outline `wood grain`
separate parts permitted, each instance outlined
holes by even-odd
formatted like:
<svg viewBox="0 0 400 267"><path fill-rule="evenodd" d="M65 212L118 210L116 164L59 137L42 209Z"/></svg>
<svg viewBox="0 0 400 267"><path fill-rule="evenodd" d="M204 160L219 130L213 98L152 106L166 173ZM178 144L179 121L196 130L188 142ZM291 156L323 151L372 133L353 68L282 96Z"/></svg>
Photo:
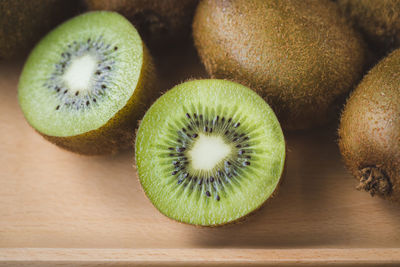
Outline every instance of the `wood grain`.
<svg viewBox="0 0 400 267"><path fill-rule="evenodd" d="M186 264L201 265L279 264L288 265L296 263L305 265L334 264L344 265L349 264L371 265L400 264L400 208L396 205L355 190L356 182L347 172L342 164L336 143L335 126L315 131L286 134L289 151L286 177L277 196L255 214L242 223L213 229L192 227L174 222L161 215L142 194L134 167L133 151L126 151L113 156L95 157L80 156L63 150L47 142L30 128L24 119L17 102L17 83L22 62L0 62L0 265L31 265L35 261L37 266L60 264L105 265L131 263L147 266L151 264L172 265ZM188 78L202 71L183 68L174 82ZM163 76L169 76L170 72L164 71Z"/></svg>
<svg viewBox="0 0 400 267"><path fill-rule="evenodd" d="M75 266L102 266L106 265L119 266L133 265L140 266L261 266L289 266L293 265L310 266L384 266L393 265L400 262L400 258L399 249L285 249L281 250L267 249L113 249L7 249L3 251L6 256L0 256L4 266L60 266L73 264Z"/></svg>

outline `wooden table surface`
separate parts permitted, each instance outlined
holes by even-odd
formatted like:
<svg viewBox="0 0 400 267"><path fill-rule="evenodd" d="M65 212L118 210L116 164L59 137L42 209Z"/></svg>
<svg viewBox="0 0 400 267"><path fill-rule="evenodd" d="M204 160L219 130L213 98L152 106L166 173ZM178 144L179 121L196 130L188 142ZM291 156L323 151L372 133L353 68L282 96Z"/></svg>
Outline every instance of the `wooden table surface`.
<svg viewBox="0 0 400 267"><path fill-rule="evenodd" d="M177 223L163 216L154 208L141 191L134 165L133 151L126 151L113 156L84 157L62 150L46 141L28 126L19 108L16 97L18 77L22 67L23 61L7 61L0 64L0 266L20 265L39 266L49 266L69 264L101 266L106 265L121 266L129 263L144 266L208 265L212 266L261 265L303 265L380 266L387 265L400 266L400 206L393 204L354 189L357 183L347 172L342 164L337 146L334 127L306 132L286 133L288 147L287 172L278 195L255 214L242 223L218 228L201 228ZM165 69L161 73L165 78L175 71L178 78L165 83L165 90L178 81L189 77L204 76L204 71L198 68L174 67L175 62L171 60L172 70Z"/></svg>

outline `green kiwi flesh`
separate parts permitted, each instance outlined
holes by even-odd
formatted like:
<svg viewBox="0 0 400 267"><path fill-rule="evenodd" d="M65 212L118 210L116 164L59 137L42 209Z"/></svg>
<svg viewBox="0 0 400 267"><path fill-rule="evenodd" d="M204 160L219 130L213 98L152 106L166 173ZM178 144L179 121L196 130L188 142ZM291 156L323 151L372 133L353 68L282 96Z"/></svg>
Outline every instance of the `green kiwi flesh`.
<svg viewBox="0 0 400 267"><path fill-rule="evenodd" d="M276 189L283 171L285 159L285 141L280 125L274 113L267 103L253 91L246 87L236 83L224 80L194 80L177 85L157 100L146 113L137 132L135 147L137 169L140 181L146 195L159 211L170 218L185 223L204 226L222 225L236 221L259 208L272 194Z"/></svg>
<svg viewBox="0 0 400 267"><path fill-rule="evenodd" d="M386 53L388 50L398 48L400 45L400 1L396 0L338 0L338 3L342 10L351 20L354 24L355 27L363 33L369 43L373 45L374 49L382 53Z"/></svg>
<svg viewBox="0 0 400 267"><path fill-rule="evenodd" d="M147 44L152 47L157 47L164 46L169 42L180 40L188 37L190 32L190 27L195 9L199 0L161 0L102 0L85 0L84 2L89 10L106 10L115 11L123 15L131 21L136 27Z"/></svg>
<svg viewBox="0 0 400 267"><path fill-rule="evenodd" d="M397 49L379 63L364 77L362 81L350 96L342 114L339 130L339 144L342 155L347 166L356 179L360 181L358 188L363 189L373 195L377 195L400 203L400 79L400 49Z"/></svg>
<svg viewBox="0 0 400 267"><path fill-rule="evenodd" d="M76 0L37 0L33 1L15 0L0 0L0 59L5 59L20 55L20 53L24 53L34 45L45 33L68 17L72 15L75 9Z"/></svg>
<svg viewBox="0 0 400 267"><path fill-rule="evenodd" d="M336 100L349 91L361 78L365 62L365 45L360 37L347 23L341 14L336 3L329 1L298 0L290 1L255 1L251 0L223 1L204 0L199 3L194 17L193 28L194 41L202 61L211 77L229 79L243 84L258 92L269 103L276 113L283 127L290 130L304 129L324 124L334 117L331 112Z"/></svg>
<svg viewBox="0 0 400 267"><path fill-rule="evenodd" d="M138 119L142 117L151 100L155 96L153 70L151 59L139 35L133 26L122 16L113 12L100 11L91 12L75 17L56 28L44 38L40 42L33 50L26 62L19 81L18 98L22 110L26 119L32 127L50 141L66 149L83 154L95 154L112 153L132 143L134 137L132 133Z"/></svg>

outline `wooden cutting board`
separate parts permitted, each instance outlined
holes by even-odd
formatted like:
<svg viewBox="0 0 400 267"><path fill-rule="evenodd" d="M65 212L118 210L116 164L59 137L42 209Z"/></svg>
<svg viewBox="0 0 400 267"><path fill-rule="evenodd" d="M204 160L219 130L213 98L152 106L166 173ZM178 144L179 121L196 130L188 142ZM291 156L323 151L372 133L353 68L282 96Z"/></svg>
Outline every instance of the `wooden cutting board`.
<svg viewBox="0 0 400 267"><path fill-rule="evenodd" d="M0 266L28 265L33 266L75 265L84 266L122 266L128 264L143 266L240 266L257 265L286 266L294 264L313 266L380 266L387 265L400 266L400 206L382 200L355 189L357 183L347 172L341 160L336 143L335 126L313 131L286 134L288 147L287 172L279 194L259 211L242 223L218 228L199 228L174 222L160 214L150 203L141 191L134 165L134 151L126 151L113 156L84 157L62 150L46 141L29 127L25 121L17 103L17 84L23 61L0 61ZM189 53L178 51L179 56L190 64L180 64L173 55L162 63L160 73L164 80L162 91L175 84L191 77L206 77L199 63Z"/></svg>

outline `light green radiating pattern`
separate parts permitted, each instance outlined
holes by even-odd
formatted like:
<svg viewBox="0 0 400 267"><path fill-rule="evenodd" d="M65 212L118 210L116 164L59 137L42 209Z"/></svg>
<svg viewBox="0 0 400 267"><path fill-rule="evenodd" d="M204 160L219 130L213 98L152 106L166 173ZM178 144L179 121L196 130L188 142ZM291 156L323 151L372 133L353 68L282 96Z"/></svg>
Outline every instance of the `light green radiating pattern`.
<svg viewBox="0 0 400 267"><path fill-rule="evenodd" d="M141 183L146 194L154 205L165 215L176 220L192 224L203 225L215 225L224 224L238 219L255 210L271 196L277 186L283 170L285 158L285 143L283 134L277 118L265 101L254 92L246 87L236 83L222 80L198 80L184 83L173 88L156 101L144 117L139 128L136 141L136 162ZM165 166L165 158L157 157L159 150L159 142L165 139L166 129L178 118L182 118L186 112L184 108L199 103L204 106L204 110L212 110L218 107L222 108L228 113L234 114L233 120L245 116L247 125L257 126L257 146L254 150L250 166L246 166L245 171L247 176L241 179L240 185L234 184L225 187L225 194L222 194L220 201L205 197L203 192L194 189L191 194L189 186L177 190L176 178L172 177L170 172L166 173L161 166Z"/></svg>
<svg viewBox="0 0 400 267"><path fill-rule="evenodd" d="M141 39L136 30L125 18L116 13L100 11L87 13L74 18L62 24L46 36L32 51L24 67L20 80L18 93L19 103L28 122L38 131L51 136L73 136L97 129L106 124L117 112L123 108L133 93L139 80L143 59L143 45ZM118 50L115 54L115 64L112 71L112 82L107 85L107 94L95 105L91 105L85 109L67 111L63 109L59 112L54 109L61 102L50 89L44 86L46 81L54 71L55 65L59 61L66 46L74 41L83 42L89 38L96 39L101 36L104 42L112 47L117 46Z"/></svg>

